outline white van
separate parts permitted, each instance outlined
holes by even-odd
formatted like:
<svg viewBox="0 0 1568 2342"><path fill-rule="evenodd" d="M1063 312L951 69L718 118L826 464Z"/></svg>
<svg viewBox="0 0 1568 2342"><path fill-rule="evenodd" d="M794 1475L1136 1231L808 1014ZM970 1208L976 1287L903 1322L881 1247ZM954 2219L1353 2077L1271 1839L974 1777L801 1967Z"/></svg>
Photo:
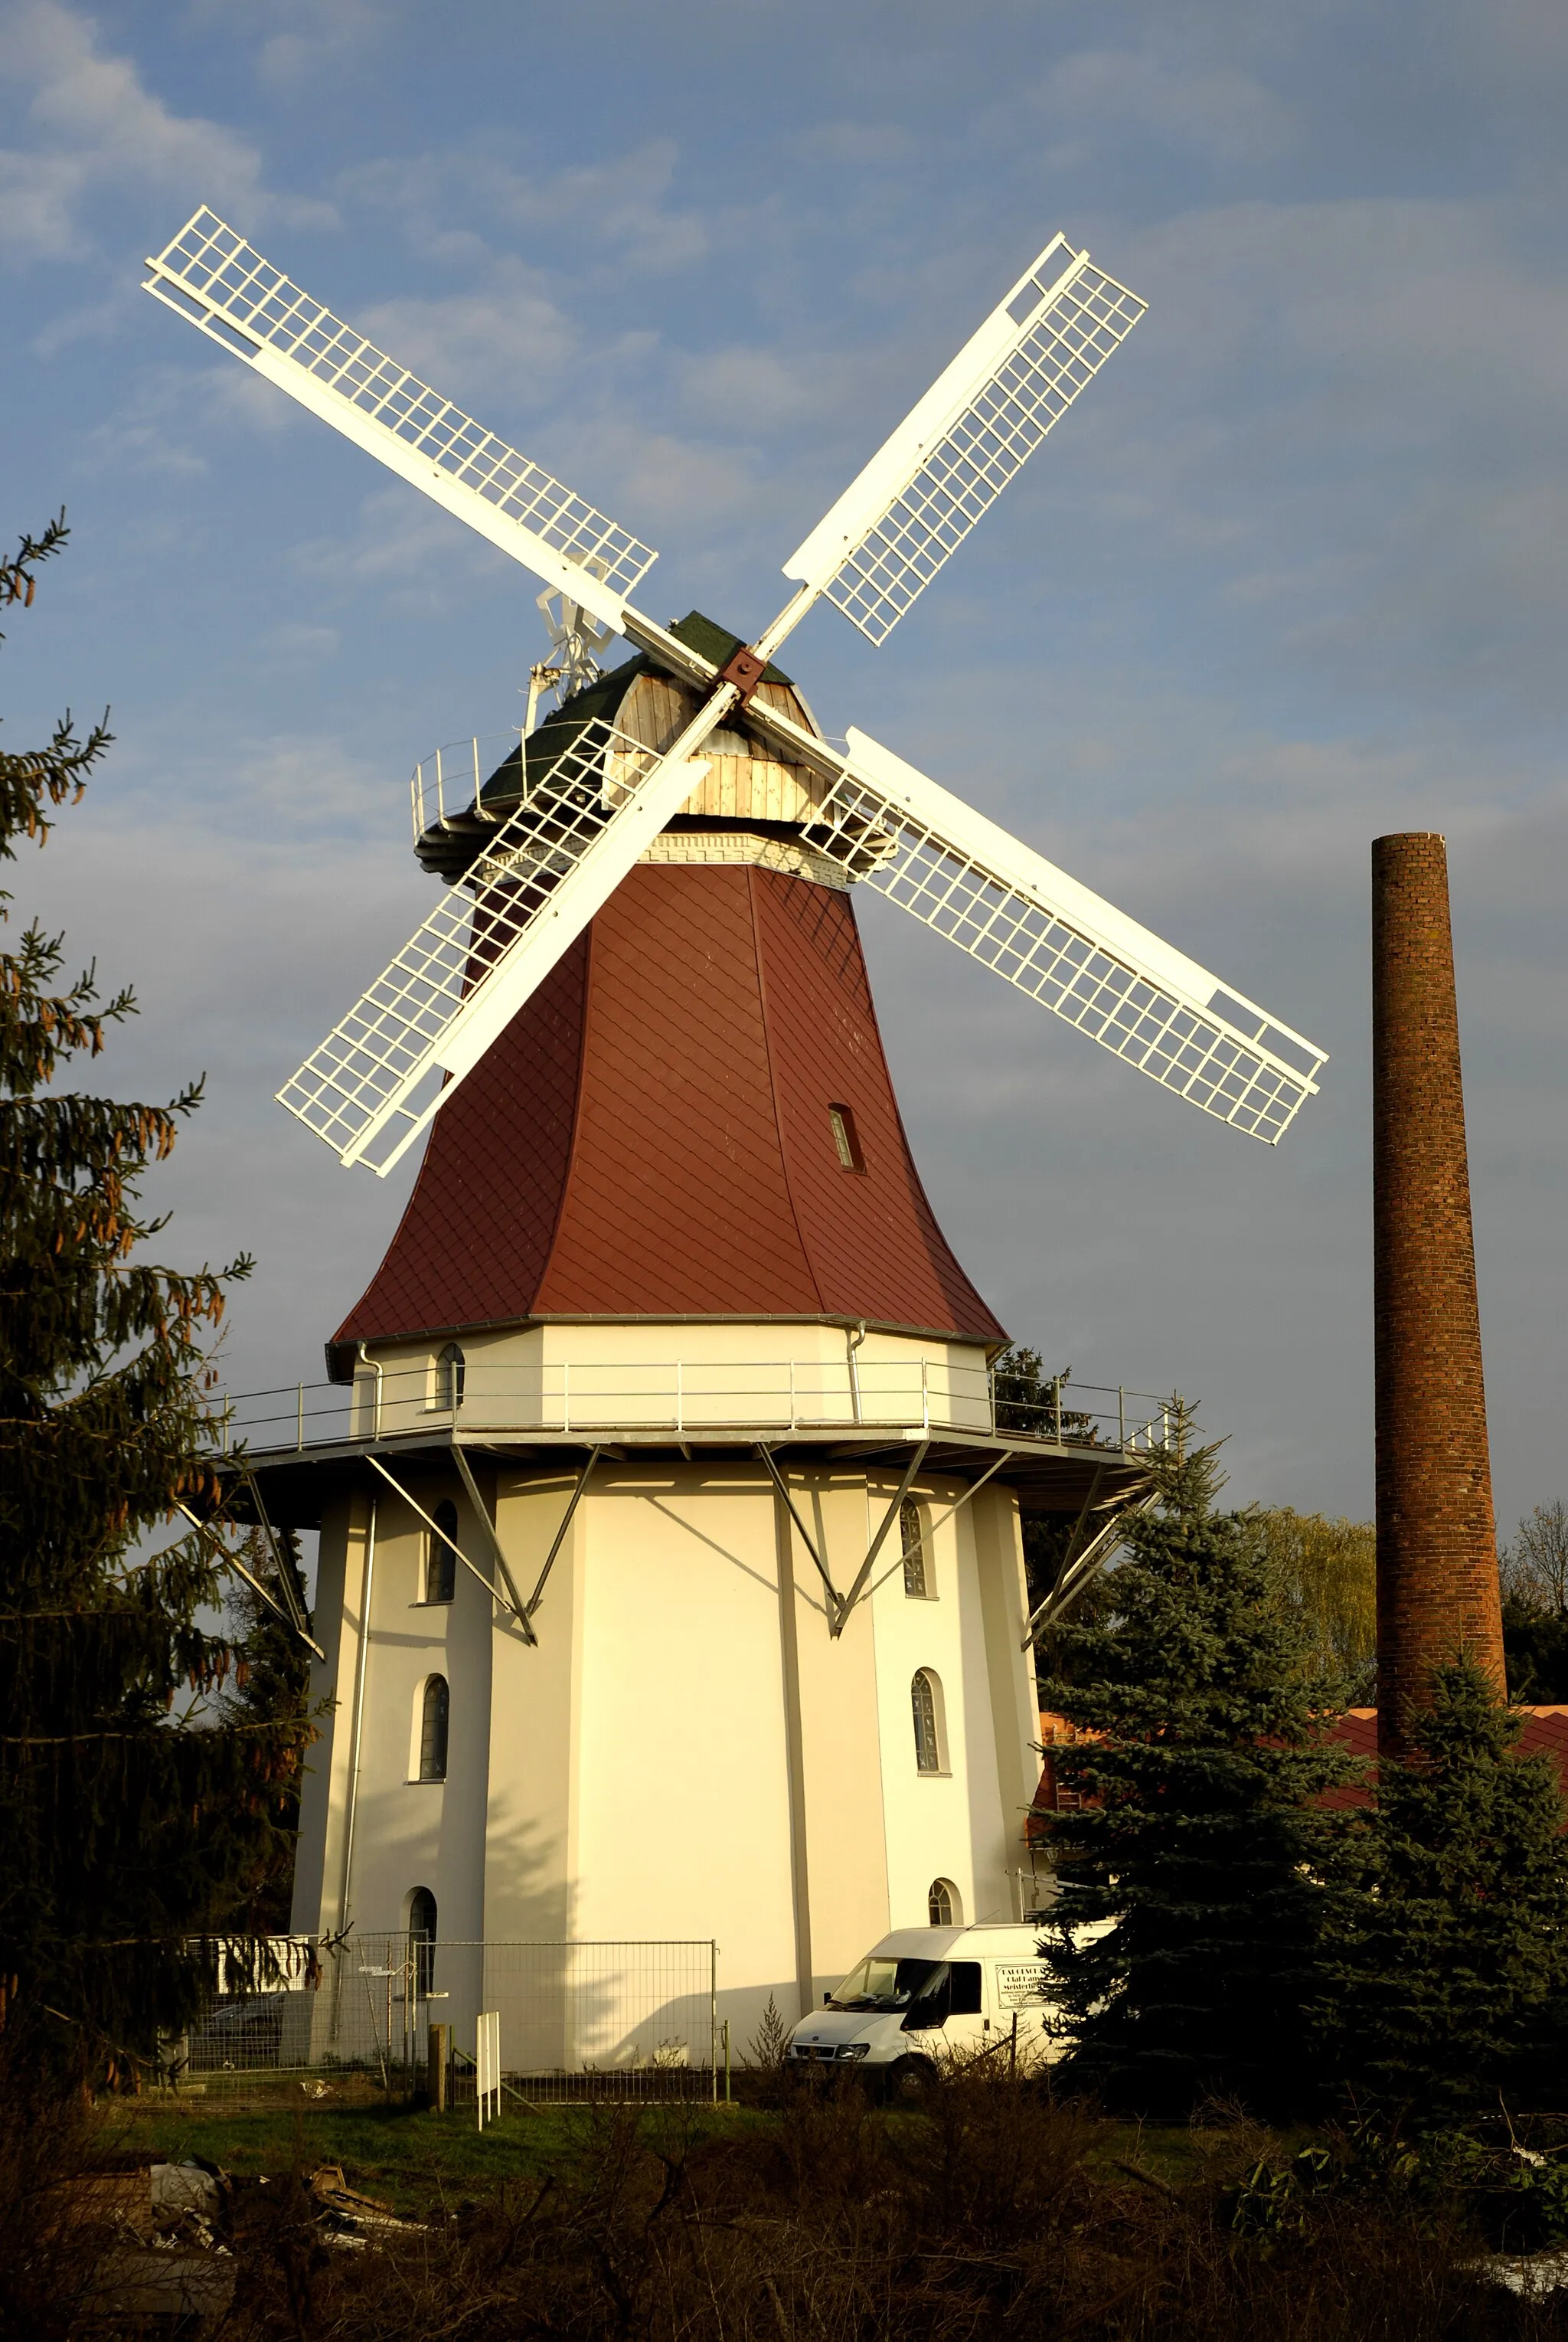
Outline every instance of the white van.
<svg viewBox="0 0 1568 2342"><path fill-rule="evenodd" d="M896 2097L915 2097L935 2078L944 2052L992 2050L999 2061L1031 2071L1060 2057L1067 2044L1053 2028L1058 2011L1049 1996L1050 1972L1038 1949L1044 1926L1038 1922L900 1929L884 1937L824 2002L793 2028L786 2057L790 2067L861 2069Z"/></svg>

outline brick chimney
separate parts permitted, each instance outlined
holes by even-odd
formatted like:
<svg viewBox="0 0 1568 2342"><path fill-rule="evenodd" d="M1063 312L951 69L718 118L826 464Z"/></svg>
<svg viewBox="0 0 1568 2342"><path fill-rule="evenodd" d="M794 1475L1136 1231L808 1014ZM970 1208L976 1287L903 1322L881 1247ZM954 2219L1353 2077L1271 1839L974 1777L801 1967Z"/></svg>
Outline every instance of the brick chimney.
<svg viewBox="0 0 1568 2342"><path fill-rule="evenodd" d="M1373 843L1373 1108L1377 1594L1379 1747L1385 1756L1404 1753L1412 1712L1425 1700L1432 1668L1465 1650L1503 1686L1500 1601L1477 1299L1444 840L1439 834L1386 836Z"/></svg>

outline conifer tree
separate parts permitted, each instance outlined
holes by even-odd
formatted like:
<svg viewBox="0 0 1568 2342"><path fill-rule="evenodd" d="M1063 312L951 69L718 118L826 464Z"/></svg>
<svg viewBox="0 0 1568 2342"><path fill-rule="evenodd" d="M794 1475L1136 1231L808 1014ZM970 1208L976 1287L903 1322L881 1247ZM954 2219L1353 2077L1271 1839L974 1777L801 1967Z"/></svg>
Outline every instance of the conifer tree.
<svg viewBox="0 0 1568 2342"><path fill-rule="evenodd" d="M224 1598L219 1551L185 1516L217 1515L224 1496L211 1459L205 1362L229 1281L248 1270L177 1272L144 1256L164 1222L139 1212L138 1184L200 1099L199 1082L165 1106L120 1103L54 1086L69 1060L98 1055L109 1028L135 1011L128 989L101 1001L91 969L62 989L63 941L33 924L0 958L0 2068L12 2093L35 2094L134 2074L198 2004L205 1965L190 1937L230 1925L275 1848L275 1791L297 1767L308 1730L293 1718L218 1724L210 1700L232 1665L231 1645L200 1618ZM44 748L0 756L0 856L48 839L52 809L76 799L110 740L103 723L79 737L67 714ZM65 544L64 515L0 565L0 605L31 606L37 569Z"/></svg>
<svg viewBox="0 0 1568 2342"><path fill-rule="evenodd" d="M293 1531L275 1530L270 1536L255 1529L245 1538L242 1556L248 1576L239 1578L229 1595L229 1615L236 1637L233 1675L218 1707L221 1717L233 1724L288 1720L303 1730L310 1719L310 1651L286 1614L311 1623L297 1536ZM272 1815L278 1839L252 1890L243 1922L256 1934L283 1934L290 1927L301 1782L296 1770L280 1777L272 1792ZM292 1578L292 1593L278 1582L280 1567Z"/></svg>
<svg viewBox="0 0 1568 2342"><path fill-rule="evenodd" d="M1059 1781L1093 1802L1047 1821L1062 1886L1044 1946L1073 2037L1061 2077L1123 2108L1180 2115L1206 2094L1233 2095L1264 2111L1296 2104L1306 2087L1306 2019L1325 1895L1322 1868L1330 1821L1312 1801L1354 1769L1325 1739L1325 1686L1303 1631L1279 1602L1247 1515L1217 1516L1213 1501L1223 1482L1213 1447L1189 1450L1190 1421L1179 1408L1175 1449L1156 1462L1159 1506L1129 1521L1111 1616L1061 1630L1071 1667L1041 1685L1043 1701L1094 1736L1054 1752Z"/></svg>
<svg viewBox="0 0 1568 2342"><path fill-rule="evenodd" d="M1334 1924L1326 1945L1319 2024L1326 2053L1358 2099L1402 2107L1423 2122L1453 2119L1482 2107L1494 2111L1499 2089L1560 2103L1568 2023L1561 2012L1568 1977L1568 1814L1550 1759L1514 1754L1524 1719L1498 1698L1493 1684L1467 1657L1434 1671L1432 1706L1413 1726L1410 1760L1380 1765L1376 1803L1346 1846Z"/></svg>

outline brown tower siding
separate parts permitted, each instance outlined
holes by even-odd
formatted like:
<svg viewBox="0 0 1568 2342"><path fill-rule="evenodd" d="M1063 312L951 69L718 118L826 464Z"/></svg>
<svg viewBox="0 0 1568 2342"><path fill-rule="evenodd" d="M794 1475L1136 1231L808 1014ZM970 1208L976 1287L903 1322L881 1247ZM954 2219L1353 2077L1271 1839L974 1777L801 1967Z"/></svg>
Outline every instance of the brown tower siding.
<svg viewBox="0 0 1568 2342"><path fill-rule="evenodd" d="M1467 1650L1503 1686L1503 1662L1444 842L1434 833L1378 838L1373 845L1373 1107L1378 1704L1382 1751L1403 1754L1413 1710L1425 1700L1432 1668Z"/></svg>

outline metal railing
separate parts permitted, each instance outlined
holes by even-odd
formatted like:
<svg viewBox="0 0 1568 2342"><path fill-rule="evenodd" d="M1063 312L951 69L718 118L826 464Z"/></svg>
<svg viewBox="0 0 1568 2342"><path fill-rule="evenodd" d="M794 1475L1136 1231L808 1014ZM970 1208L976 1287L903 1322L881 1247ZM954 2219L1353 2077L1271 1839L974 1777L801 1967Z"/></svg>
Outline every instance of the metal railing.
<svg viewBox="0 0 1568 2342"><path fill-rule="evenodd" d="M226 2099L285 2097L309 2108L409 2095L427 2087L431 2027L447 2027L447 2103L472 2103L478 2019L484 2011L498 2014L503 2103L616 2098L714 2097L720 2087L724 2052L717 2008L717 1947L710 1940L462 1942L406 1934L355 1935L336 1943L313 1944L305 1938L257 1939L253 1960L231 1948L219 1967L219 1990L203 2018L171 2047L167 2072L174 2089Z"/></svg>
<svg viewBox="0 0 1568 2342"><path fill-rule="evenodd" d="M470 810L479 803L482 786L511 756L517 756L525 735L522 726L453 743L433 751L416 765L409 780L414 845L428 829L444 825L449 816Z"/></svg>
<svg viewBox="0 0 1568 2342"><path fill-rule="evenodd" d="M428 1436L458 1427L472 1433L530 1432L576 1438L601 1433L666 1430L679 1438L714 1432L877 1428L1011 1436L1057 1447L1147 1452L1169 1446L1174 1420L1172 1400L1144 1392L1060 1380L1039 1382L927 1358L839 1362L774 1361L554 1362L534 1366L466 1359L455 1386L451 1363L434 1357L426 1364L392 1370L367 1360L350 1383L304 1383L228 1396L213 1411L214 1440L225 1455L241 1445L264 1452L382 1437Z"/></svg>

